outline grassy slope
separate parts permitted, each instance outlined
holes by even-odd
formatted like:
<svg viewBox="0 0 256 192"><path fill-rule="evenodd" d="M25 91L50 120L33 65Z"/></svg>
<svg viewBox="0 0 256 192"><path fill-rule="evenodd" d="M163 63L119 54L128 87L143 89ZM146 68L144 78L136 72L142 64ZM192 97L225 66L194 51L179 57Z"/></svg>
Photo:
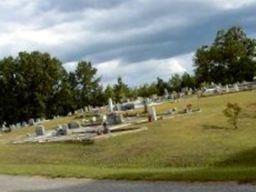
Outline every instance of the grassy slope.
<svg viewBox="0 0 256 192"><path fill-rule="evenodd" d="M49 176L106 178L119 179L146 179L177 180L256 180L256 141L255 137L256 133L256 92L244 92L240 93L199 99L195 98L183 100L178 103L169 103L157 107L157 112L163 112L172 107L177 107L180 109L191 103L195 106L199 105L203 112L179 116L172 119L164 120L148 124L149 130L144 132L112 138L108 140L99 141L92 145L72 144L26 144L22 145L0 144L0 172L12 174L36 174ZM243 107L243 113L239 123L240 128L237 130L228 129L229 126L221 113L227 102L237 102ZM32 128L7 134L0 137L0 139L12 139L33 129Z"/></svg>

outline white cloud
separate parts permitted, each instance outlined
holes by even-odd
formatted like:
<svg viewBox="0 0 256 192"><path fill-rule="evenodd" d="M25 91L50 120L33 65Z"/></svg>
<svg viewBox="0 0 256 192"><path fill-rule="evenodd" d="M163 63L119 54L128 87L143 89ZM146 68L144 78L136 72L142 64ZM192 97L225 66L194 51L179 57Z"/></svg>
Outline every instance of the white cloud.
<svg viewBox="0 0 256 192"><path fill-rule="evenodd" d="M76 62L70 62L83 59L92 61L98 69L105 83L114 83L118 75L122 75L127 82L131 85L152 81L158 76L165 79L170 77L172 73L192 72L192 58L194 50L203 44L207 44L212 41L218 29L238 24L244 25L248 31L254 34L255 18L255 5L253 0L189 0L185 1L175 0L128 0L120 2L119 0L109 0L104 3L98 0L87 1L76 0L76 4L71 0L32 0L2 0L0 4L0 57L12 55L16 55L20 51L30 51L34 50L45 51L65 62L65 67L70 70L74 70Z"/></svg>
<svg viewBox="0 0 256 192"><path fill-rule="evenodd" d="M122 60L113 60L105 62L100 63L94 66L98 69L98 75L102 76L104 85L116 83L117 76L122 76L125 82L132 86L137 86L144 83L149 83L156 80L157 76L166 80L170 78L172 74L176 73L181 74L185 72L191 72L191 68L192 58L195 53L187 53L189 54L179 55L180 56L165 59L153 60L149 60L145 61L126 64L123 63ZM77 64L76 60L72 62L64 63L64 67L69 71L75 70Z"/></svg>
<svg viewBox="0 0 256 192"><path fill-rule="evenodd" d="M217 5L217 7L227 10L237 9L242 7L249 6L253 3L255 3L256 1L254 0L209 0L212 1Z"/></svg>
<svg viewBox="0 0 256 192"><path fill-rule="evenodd" d="M158 77L162 78L166 80L170 78L172 74L177 73L191 72L190 67L191 66L193 53L187 53L189 54L179 55L180 56L165 59L161 59L155 60L155 59L127 64L123 64L121 60L114 60L106 62L101 63L96 66L100 75L102 75L105 84L111 84L115 83L118 76L122 76L126 82L130 85L135 86L148 82L149 83L153 81Z"/></svg>

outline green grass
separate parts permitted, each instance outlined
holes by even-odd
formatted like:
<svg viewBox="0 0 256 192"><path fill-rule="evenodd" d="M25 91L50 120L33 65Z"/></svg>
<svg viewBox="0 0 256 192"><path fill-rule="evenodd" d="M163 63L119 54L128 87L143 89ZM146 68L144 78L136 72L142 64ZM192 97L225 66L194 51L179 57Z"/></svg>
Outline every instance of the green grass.
<svg viewBox="0 0 256 192"><path fill-rule="evenodd" d="M125 135L104 140L98 141L91 145L64 143L56 144L25 144L17 145L4 143L0 144L0 173L13 174L41 175L55 177L85 177L103 179L159 180L212 181L234 180L245 181L256 181L256 175L256 92L254 91L198 99L195 97L182 100L177 103L167 103L156 107L158 113L163 112L170 108L175 107L181 109L190 103L201 108L202 112L184 115L180 115L174 118L146 124L150 130L133 134ZM227 102L237 102L242 108L242 114L239 123L239 130L233 130L228 123L222 112ZM8 134L3 134L0 138L1 141L11 140L32 131L32 127ZM53 125L59 122L49 122ZM60 121L67 121L65 118Z"/></svg>

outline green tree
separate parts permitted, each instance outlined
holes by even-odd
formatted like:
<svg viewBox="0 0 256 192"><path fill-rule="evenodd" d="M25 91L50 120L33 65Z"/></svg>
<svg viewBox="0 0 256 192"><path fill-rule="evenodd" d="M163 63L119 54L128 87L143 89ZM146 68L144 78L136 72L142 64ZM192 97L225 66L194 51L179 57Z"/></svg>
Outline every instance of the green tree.
<svg viewBox="0 0 256 192"><path fill-rule="evenodd" d="M0 83L1 87L0 92L0 119L2 124L4 122L2 121L10 122L17 121L19 117L21 114L20 107L23 106L22 104L24 101L16 99L21 96L23 83L22 81L22 77L19 75L17 75L18 71L18 65L13 57L7 57L9 58L5 58L0 61ZM18 78L19 82L17 80ZM20 81L20 86L19 84Z"/></svg>
<svg viewBox="0 0 256 192"><path fill-rule="evenodd" d="M114 91L112 86L111 85L107 85L107 88L106 86L104 93L107 101L109 98L113 98L114 96Z"/></svg>
<svg viewBox="0 0 256 192"><path fill-rule="evenodd" d="M218 31L215 40L212 45L208 46L203 46L197 50L195 55L194 62L196 78L198 83L207 82L212 82L226 84L244 80L248 81L252 81L256 71L255 50L256 43L255 39L248 38L242 28L238 27L233 27L225 31L223 30Z"/></svg>
<svg viewBox="0 0 256 192"><path fill-rule="evenodd" d="M100 83L101 78L97 76L97 69L92 66L91 62L81 61L80 61L77 66L76 70L75 71L75 84L73 81L72 84L76 86L77 96L78 107L82 108L82 107L90 105L96 105L95 101L96 95L97 97L100 89L102 92L102 88L99 83ZM72 78L72 74L71 77L69 78Z"/></svg>
<svg viewBox="0 0 256 192"><path fill-rule="evenodd" d="M117 80L117 84L115 84L113 89L114 91L114 98L115 102L120 103L124 101L127 97L127 95L129 91L128 85L124 83L121 77L119 76Z"/></svg>
<svg viewBox="0 0 256 192"><path fill-rule="evenodd" d="M2 102L1 109L4 113L1 112L1 119L3 119L10 123L14 123L18 121L26 120L30 118L47 116L49 111L51 111L57 114L60 112L56 110L56 102L52 101L60 91L59 88L61 86L63 77L65 77L65 71L58 59L52 57L46 53L42 53L35 51L30 53L24 52L20 52L16 58L9 57L5 58L0 61L0 83L2 86L1 100Z"/></svg>
<svg viewBox="0 0 256 192"><path fill-rule="evenodd" d="M185 72L182 76L181 79L181 85L182 89L183 87L194 88L196 87L195 80L195 78L191 75Z"/></svg>
<svg viewBox="0 0 256 192"><path fill-rule="evenodd" d="M182 79L180 75L179 74L176 74L172 75L172 76L169 82L170 82L170 83L172 90L176 91L177 92L181 91L182 85Z"/></svg>
<svg viewBox="0 0 256 192"><path fill-rule="evenodd" d="M167 83L162 79L158 77L157 78L156 86L157 92L157 93L159 96L163 96L165 93L165 89L167 89L168 91L169 88Z"/></svg>

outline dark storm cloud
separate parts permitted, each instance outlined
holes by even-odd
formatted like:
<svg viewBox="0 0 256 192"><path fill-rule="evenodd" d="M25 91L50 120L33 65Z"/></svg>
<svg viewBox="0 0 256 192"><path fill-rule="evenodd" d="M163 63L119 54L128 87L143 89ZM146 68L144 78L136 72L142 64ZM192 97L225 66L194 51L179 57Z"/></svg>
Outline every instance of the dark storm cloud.
<svg viewBox="0 0 256 192"><path fill-rule="evenodd" d="M106 0L108 1L102 0L49 0L47 1L43 1L39 2L39 7L45 11L47 11L50 9L56 9L61 12L74 12L81 11L87 9L110 9L122 4L123 3L127 2L126 1L120 0Z"/></svg>
<svg viewBox="0 0 256 192"><path fill-rule="evenodd" d="M105 60L120 58L129 63L154 58L158 59L171 57L180 54L191 52L201 45L210 42L218 29L229 27L233 25L239 25L244 26L249 34L253 32L254 15L255 5L241 9L223 11L216 8L208 3L192 2L184 4L176 2L164 1L161 3L151 2L144 6L143 3L129 2L120 7L111 11L104 11L105 16L98 18L91 18L93 22L83 23L84 29L90 31L96 35L88 43L84 41L84 44L78 43L78 47L71 53L62 55L63 59L67 61L77 60L81 58L87 58L92 59L97 62L101 62ZM101 38L101 33L105 33L105 37ZM250 16L252 19L247 21ZM100 41L95 40L99 37Z"/></svg>
<svg viewBox="0 0 256 192"><path fill-rule="evenodd" d="M46 51L58 57L64 62L69 62L84 59L88 59L97 64L110 61L120 61L113 70L122 71L117 69L131 65L129 69L134 71L132 76L136 76L136 71L143 73L152 67L146 64L148 60L151 66L157 65L157 62L163 60L174 62L177 69L179 61L183 62L188 61L188 56L181 55L189 55L191 58L189 64L181 63L180 72L184 68L190 72L192 69L192 53L200 46L212 42L217 30L235 25L243 26L248 35L255 37L254 29L256 18L256 2L251 0L243 1L234 0L232 1L210 0L157 0L108 0L104 1L96 0L37 0L33 1L25 0L0 1L0 56L12 55L22 50L35 50ZM111 74L107 77L109 82L112 77ZM168 60L168 58L174 58L174 60ZM102 66L107 67L108 63Z"/></svg>

